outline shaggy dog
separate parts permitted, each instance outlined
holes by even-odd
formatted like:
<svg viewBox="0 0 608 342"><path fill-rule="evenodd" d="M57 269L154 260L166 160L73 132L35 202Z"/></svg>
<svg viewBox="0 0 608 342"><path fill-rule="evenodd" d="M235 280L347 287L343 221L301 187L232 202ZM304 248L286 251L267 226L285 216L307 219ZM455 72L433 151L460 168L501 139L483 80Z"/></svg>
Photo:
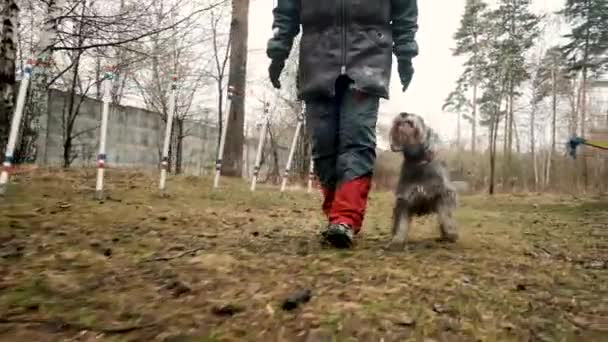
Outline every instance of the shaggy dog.
<svg viewBox="0 0 608 342"><path fill-rule="evenodd" d="M449 179L448 174L443 163L435 158L437 137L431 128L427 126L421 117L415 114L407 113L400 113L394 120L389 135L391 151L403 153L404 158L395 194L396 200L393 216L392 239L388 247L393 250L403 249L407 242L408 230L413 217L427 215L437 213L441 241L455 242L458 238L457 227L452 214L457 205L457 194Z"/></svg>

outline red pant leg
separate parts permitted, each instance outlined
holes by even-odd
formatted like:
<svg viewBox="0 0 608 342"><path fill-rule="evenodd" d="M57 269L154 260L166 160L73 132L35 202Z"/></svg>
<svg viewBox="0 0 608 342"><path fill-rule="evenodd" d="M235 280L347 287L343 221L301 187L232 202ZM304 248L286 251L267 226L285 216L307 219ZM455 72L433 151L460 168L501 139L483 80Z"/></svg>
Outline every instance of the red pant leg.
<svg viewBox="0 0 608 342"><path fill-rule="evenodd" d="M368 195L371 188L371 177L365 176L349 181L343 183L337 188L331 208L329 217L331 223L339 223L346 224L352 227L356 234L360 231L364 218L367 205Z"/></svg>

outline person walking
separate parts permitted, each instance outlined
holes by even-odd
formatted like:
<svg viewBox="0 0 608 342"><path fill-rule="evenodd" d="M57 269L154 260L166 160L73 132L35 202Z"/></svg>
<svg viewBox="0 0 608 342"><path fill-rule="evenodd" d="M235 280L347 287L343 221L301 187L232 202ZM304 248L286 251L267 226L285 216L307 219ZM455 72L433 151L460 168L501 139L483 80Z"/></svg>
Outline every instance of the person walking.
<svg viewBox="0 0 608 342"><path fill-rule="evenodd" d="M273 35L268 42L266 52L271 61L268 70L271 83L277 89L281 88L280 77L292 48L294 38L301 32L297 81L298 99L305 102L307 126L312 140L314 169L322 188L323 198L322 209L329 222L322 232L324 239L336 248L351 248L353 244L355 235L360 232L364 219L376 155L376 127L380 97L388 100L393 52L397 58L399 75L403 92L407 90L414 73L412 59L418 55L418 47L415 37L418 27L418 9L416 0L279 0L273 11Z"/></svg>

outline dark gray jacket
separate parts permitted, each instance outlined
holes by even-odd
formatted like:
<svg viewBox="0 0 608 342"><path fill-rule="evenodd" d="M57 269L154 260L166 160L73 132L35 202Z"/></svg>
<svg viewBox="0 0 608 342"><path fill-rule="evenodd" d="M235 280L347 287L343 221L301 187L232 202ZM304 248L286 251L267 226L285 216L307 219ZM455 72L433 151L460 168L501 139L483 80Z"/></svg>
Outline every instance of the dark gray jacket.
<svg viewBox="0 0 608 342"><path fill-rule="evenodd" d="M271 59L284 60L288 57L295 37L302 27L302 35L300 44L298 94L300 100L321 96L334 96L335 80L341 74L345 74L355 81L355 88L388 99L393 51L397 57L402 72L412 73L411 59L418 54L418 48L415 38L418 13L416 0L278 0L277 6L273 11L274 17L273 28L274 36L268 41L267 54Z"/></svg>

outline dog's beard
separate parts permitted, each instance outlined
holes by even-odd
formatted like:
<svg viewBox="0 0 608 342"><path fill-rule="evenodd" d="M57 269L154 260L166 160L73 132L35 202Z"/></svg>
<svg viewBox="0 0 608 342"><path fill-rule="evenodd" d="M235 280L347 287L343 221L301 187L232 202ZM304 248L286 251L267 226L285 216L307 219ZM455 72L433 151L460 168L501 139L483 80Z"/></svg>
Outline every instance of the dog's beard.
<svg viewBox="0 0 608 342"><path fill-rule="evenodd" d="M402 148L402 152L406 160L414 162L416 161L420 161L427 158L426 147L424 144L417 144L415 145L407 145Z"/></svg>

